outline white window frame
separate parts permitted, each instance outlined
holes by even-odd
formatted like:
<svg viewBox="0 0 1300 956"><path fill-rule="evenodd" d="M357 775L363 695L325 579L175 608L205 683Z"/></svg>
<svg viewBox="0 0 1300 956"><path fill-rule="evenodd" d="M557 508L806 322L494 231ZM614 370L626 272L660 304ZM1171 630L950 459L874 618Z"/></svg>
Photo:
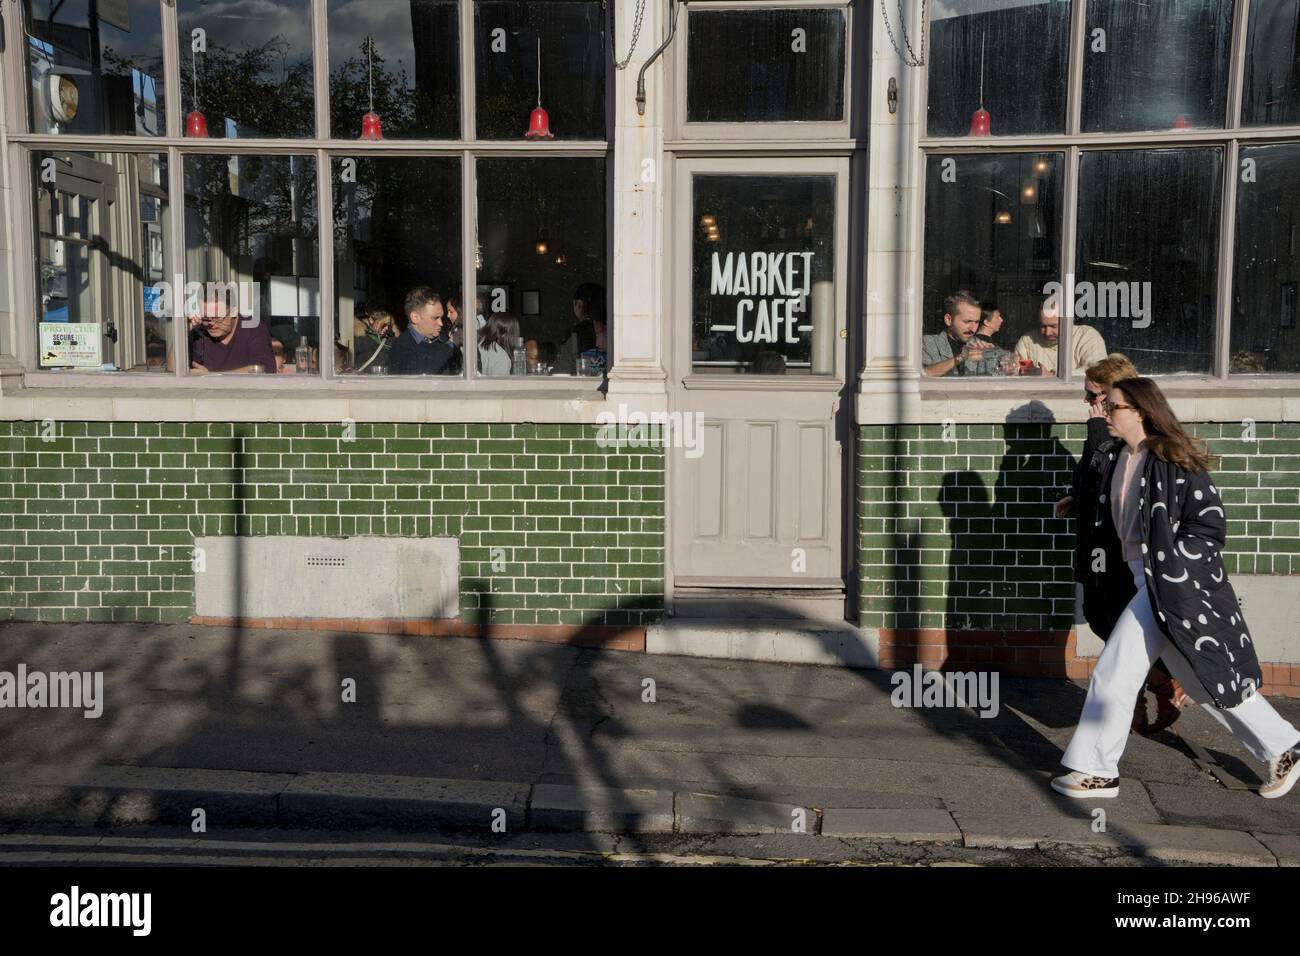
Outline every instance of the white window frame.
<svg viewBox="0 0 1300 956"><path fill-rule="evenodd" d="M605 10L605 138L601 140L520 141L478 140L475 128L475 0L459 0L460 99L462 139L365 142L330 138L327 0L311 0L315 136L301 138L191 139L183 137L178 12L173 0L159 0L162 40L166 136L36 134L29 132L25 22L21 4L12 9L5 25L10 37L0 78L11 123L4 159L9 164L14 250L35 249L30 155L43 151L157 153L167 156L170 228L173 240L167 254L166 275L185 274L184 157L191 155L301 155L315 158L317 179L318 271L320 286L320 342L336 339L333 246L333 162L337 157L450 156L461 160L461 289L473 290L478 282L474 255L477 212L476 158L494 157L584 157L605 159L605 277L608 301L612 302L616 272L613 259L614 143L612 44L612 5L601 2ZM189 336L184 316L172 318L174 372L103 372L95 370L42 371L36 363L38 343L35 274L17 261L13 294L13 341L7 344L23 369L24 388L72 389L89 387L289 392L327 388L348 395L420 390L466 398L522 392L596 393L600 379L530 376L507 379L477 374L477 335L465 336L465 372L459 376L373 376L335 373L333 348L320 348L320 373L308 376L236 375L192 375L180 353ZM467 330L474 320L463 302Z"/></svg>
<svg viewBox="0 0 1300 956"><path fill-rule="evenodd" d="M1215 307L1215 356L1210 374L1171 374L1156 376L1174 389L1205 387L1300 387L1300 374L1283 372L1268 375L1230 374L1232 292L1235 262L1236 202L1240 147L1300 142L1300 126L1242 126L1241 116L1247 49L1250 0L1234 0L1224 124L1223 128L1111 133L1083 133L1081 129L1087 0L1072 0L1065 131L1059 134L973 137L928 135L928 98L929 62L919 72L919 89L913 115L919 118L919 169L926 170L931 155L1061 152L1065 154L1059 282L1064 284L1066 272L1073 272L1077 254L1080 155L1085 152L1178 147L1217 147L1223 150L1223 177L1220 210ZM926 317L919 307L914 314L912 336L917 345L914 362L923 390L995 393L1024 388L1030 380L1019 378L930 378L921 367L919 344L926 327ZM921 232L911 274L912 288L923 289L925 264L924 233L926 178L918 176L915 213ZM1058 374L1039 381L1063 383L1061 390L1077 379L1069 361L1058 362ZM1070 322L1062 322L1058 354L1071 355Z"/></svg>

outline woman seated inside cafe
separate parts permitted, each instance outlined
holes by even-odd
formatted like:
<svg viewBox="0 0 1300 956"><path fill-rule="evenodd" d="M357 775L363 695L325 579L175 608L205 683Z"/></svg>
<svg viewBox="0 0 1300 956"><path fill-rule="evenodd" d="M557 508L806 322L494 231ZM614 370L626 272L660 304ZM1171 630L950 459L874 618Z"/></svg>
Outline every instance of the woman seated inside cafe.
<svg viewBox="0 0 1300 956"><path fill-rule="evenodd" d="M520 328L518 319L502 313L493 313L487 318L479 337L478 359L480 375L489 376L507 376L512 374L513 365L512 352L515 343L520 336Z"/></svg>

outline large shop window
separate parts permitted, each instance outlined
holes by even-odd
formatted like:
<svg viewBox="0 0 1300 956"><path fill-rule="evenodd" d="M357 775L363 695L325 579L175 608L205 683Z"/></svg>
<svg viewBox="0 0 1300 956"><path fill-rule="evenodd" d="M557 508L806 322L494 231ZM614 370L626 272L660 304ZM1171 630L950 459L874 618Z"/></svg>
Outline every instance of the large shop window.
<svg viewBox="0 0 1300 956"><path fill-rule="evenodd" d="M1300 372L1300 243L1300 143L1242 148L1237 196L1235 265L1231 335L1231 372L1246 374Z"/></svg>
<svg viewBox="0 0 1300 956"><path fill-rule="evenodd" d="M1064 155L1059 153L929 156L926 187L924 316L921 358L924 374L935 377L994 376L1055 373L1061 309L1047 307L1060 273L1060 241Z"/></svg>
<svg viewBox="0 0 1300 956"><path fill-rule="evenodd" d="M49 369L81 368L165 371L173 352L169 304L157 298L158 283L164 282L170 241L166 157L158 153L68 152L33 152L31 178L36 185L35 213L38 367Z"/></svg>
<svg viewBox="0 0 1300 956"><path fill-rule="evenodd" d="M933 15L928 92L928 131L931 136L1004 135L1063 132L1065 120L1070 5L1059 0L962 0L937 5Z"/></svg>
<svg viewBox="0 0 1300 956"><path fill-rule="evenodd" d="M459 139L460 130L459 4L454 0L328 0L329 85L332 137L343 139L356 138L363 130L366 113L377 114L384 138Z"/></svg>
<svg viewBox="0 0 1300 956"><path fill-rule="evenodd" d="M163 105L163 64L160 10L157 0L119 0L111 3L94 0L24 0L29 83L28 94L30 129L34 133L71 134L161 135L166 132Z"/></svg>
<svg viewBox="0 0 1300 956"><path fill-rule="evenodd" d="M485 319L479 334L479 373L488 376L521 375L601 375L607 370L612 356L607 291L605 164L604 158L484 158L477 161L479 258L476 312Z"/></svg>
<svg viewBox="0 0 1300 956"><path fill-rule="evenodd" d="M189 331L189 358L191 373L313 373L319 366L320 328L315 159L309 155L185 156L186 314Z"/></svg>
<svg viewBox="0 0 1300 956"><path fill-rule="evenodd" d="M336 363L335 372L375 375L396 374L462 374L465 319L459 313L462 266L461 162L459 158L427 157L387 158L335 158L333 171L336 316L339 330L350 330L344 341L346 359ZM474 316L468 316L469 328L474 328Z"/></svg>
<svg viewBox="0 0 1300 956"><path fill-rule="evenodd" d="M1223 152L1216 148L1197 149L1120 150L1083 153L1080 166L1077 259L1072 306L1078 323L1087 323L1105 340L1107 350L1124 352L1144 374L1211 373L1214 358L1217 257Z"/></svg>
<svg viewBox="0 0 1300 956"><path fill-rule="evenodd" d="M690 12L688 34L687 120L693 123L787 122L839 122L845 118L845 45L846 23L844 9L796 8L723 10L706 8Z"/></svg>
<svg viewBox="0 0 1300 956"><path fill-rule="evenodd" d="M1193 128L1221 128L1225 125L1233 0L1149 0L1139 3L1128 0L1088 0L1084 59L1083 132L1107 132Z"/></svg>
<svg viewBox="0 0 1300 956"><path fill-rule="evenodd" d="M831 176L742 176L701 174L693 178L692 369L696 374L833 375L835 354L835 178Z"/></svg>
<svg viewBox="0 0 1300 956"><path fill-rule="evenodd" d="M1241 122L1248 126L1300 124L1300 0L1253 0L1251 5Z"/></svg>
<svg viewBox="0 0 1300 956"><path fill-rule="evenodd" d="M208 137L219 138L283 138L312 136L315 128L312 59L312 5L310 0L278 0L274 3L222 3L205 0L177 0L182 96L187 135L195 135L200 119Z"/></svg>
<svg viewBox="0 0 1300 956"><path fill-rule="evenodd" d="M542 138L590 140L606 138L605 65L608 55L604 5L598 0L481 0L475 4L476 34L476 103L477 131L480 139L515 140L529 132Z"/></svg>

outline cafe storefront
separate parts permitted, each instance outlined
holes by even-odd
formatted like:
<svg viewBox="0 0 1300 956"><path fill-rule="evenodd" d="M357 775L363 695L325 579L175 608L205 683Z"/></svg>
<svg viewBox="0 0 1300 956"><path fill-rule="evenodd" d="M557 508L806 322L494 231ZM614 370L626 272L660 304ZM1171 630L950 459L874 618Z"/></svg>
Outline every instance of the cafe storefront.
<svg viewBox="0 0 1300 956"><path fill-rule="evenodd" d="M669 652L880 666L985 666L1022 674L1085 677L1096 642L1075 624L1070 523L1051 516L1084 439L1080 365L1090 347L1123 352L1168 390L1179 413L1220 457L1234 580L1251 615L1271 689L1300 694L1296 578L1300 571L1300 244L1300 0L914 0L295 0L257 5L209 0L21 0L3 5L0 219L0 617L40 622L162 621L503 636ZM997 361L930 362L959 307L998 316L987 337ZM1042 300L1053 282L1061 302L1048 338Z"/></svg>

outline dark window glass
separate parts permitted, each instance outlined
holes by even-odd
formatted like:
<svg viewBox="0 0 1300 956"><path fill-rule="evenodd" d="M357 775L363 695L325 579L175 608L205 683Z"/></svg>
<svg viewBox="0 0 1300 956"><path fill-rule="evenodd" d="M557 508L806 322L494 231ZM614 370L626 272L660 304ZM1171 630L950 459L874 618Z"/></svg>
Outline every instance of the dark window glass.
<svg viewBox="0 0 1300 956"><path fill-rule="evenodd" d="M310 156L202 156L184 157L186 240L186 311L192 315L190 342L191 369L201 363L208 372L255 371L293 373L298 346L306 346L301 372L315 371L319 361L319 289L315 159ZM277 342L284 362L272 351Z"/></svg>
<svg viewBox="0 0 1300 956"><path fill-rule="evenodd" d="M460 139L459 78L459 17L457 0L328 0L331 135L340 139L356 139L362 134L363 116L372 110L380 117L383 138Z"/></svg>
<svg viewBox="0 0 1300 956"><path fill-rule="evenodd" d="M1060 275L1060 239L1064 156L1059 153L1013 153L1001 154L930 156L927 164L922 347L921 365L932 376L1000 376L1024 374L1053 374L1056 366L1050 347L1017 350L1022 338L1036 332L1044 299ZM949 298L964 291L976 301L963 303Z"/></svg>
<svg viewBox="0 0 1300 956"><path fill-rule="evenodd" d="M695 373L810 374L833 375L836 331L835 280L835 179L831 176L763 176L699 175L694 178L693 203L692 369Z"/></svg>
<svg viewBox="0 0 1300 956"><path fill-rule="evenodd" d="M36 263L39 298L39 366L165 371L171 357L171 298L161 299L167 276L167 256L170 245L166 158L163 154L38 152L32 155L32 181L35 185Z"/></svg>
<svg viewBox="0 0 1300 956"><path fill-rule="evenodd" d="M521 139L531 130L538 104L547 114L550 135L557 139L606 139L605 81L609 50L603 5L597 0L484 0L475 4L477 131L480 139Z"/></svg>
<svg viewBox="0 0 1300 956"><path fill-rule="evenodd" d="M1241 148L1237 194L1235 268L1233 290L1230 371L1237 373L1300 373L1300 250L1300 144L1289 144Z"/></svg>
<svg viewBox="0 0 1300 956"><path fill-rule="evenodd" d="M183 109L186 114L186 135L193 135L191 113L201 113L209 136L214 138L307 137L314 134L314 105L312 59L312 16L310 0L278 0L274 3L250 4L201 0L177 0Z"/></svg>
<svg viewBox="0 0 1300 956"><path fill-rule="evenodd" d="M348 357L335 365L338 371L365 374L460 374L463 369L463 328L474 328L475 317L459 315L456 324L448 318L448 300L456 295L462 276L461 160L451 157L334 159L334 243L337 323ZM408 294L423 287L436 295L436 301L418 303L416 332L439 343L422 344L409 330L411 318L406 308Z"/></svg>
<svg viewBox="0 0 1300 956"><path fill-rule="evenodd" d="M1300 0L1254 0L1250 9L1241 123L1248 126L1300 124Z"/></svg>
<svg viewBox="0 0 1300 956"><path fill-rule="evenodd" d="M689 14L687 114L689 122L724 122L841 121L844 117L845 20L842 9L766 9L734 10L700 9Z"/></svg>
<svg viewBox="0 0 1300 956"><path fill-rule="evenodd" d="M601 375L612 363L607 290L606 165L604 158L491 158L478 160L478 303L474 313L485 316L479 343L514 336L524 341L527 373ZM480 348L480 371L486 375L516 374L513 354L509 372L501 364L512 348Z"/></svg>
<svg viewBox="0 0 1300 956"><path fill-rule="evenodd" d="M93 0L25 0L31 131L41 133L164 135L165 129L160 8L156 0L118 0L112 3ZM14 56L20 47L15 43L9 54Z"/></svg>
<svg viewBox="0 0 1300 956"><path fill-rule="evenodd" d="M1060 0L961 0L936 7L931 28L928 82L929 113L928 132L933 136L982 135L1010 135L1064 131L1066 99L1070 5ZM976 115L981 109L988 114L988 134L981 125L984 117Z"/></svg>
<svg viewBox="0 0 1300 956"><path fill-rule="evenodd" d="M1124 352L1143 374L1211 372L1214 355L1218 236L1221 195L1222 152L1217 148L1084 152L1080 169L1077 256L1073 305L1076 325L1089 325L1100 334L1108 351Z"/></svg>
<svg viewBox="0 0 1300 956"><path fill-rule="evenodd" d="M1162 130L1199 127L1222 128L1225 122L1229 52L1232 28L1232 0L1088 0L1085 46L1082 128L1084 132Z"/></svg>

